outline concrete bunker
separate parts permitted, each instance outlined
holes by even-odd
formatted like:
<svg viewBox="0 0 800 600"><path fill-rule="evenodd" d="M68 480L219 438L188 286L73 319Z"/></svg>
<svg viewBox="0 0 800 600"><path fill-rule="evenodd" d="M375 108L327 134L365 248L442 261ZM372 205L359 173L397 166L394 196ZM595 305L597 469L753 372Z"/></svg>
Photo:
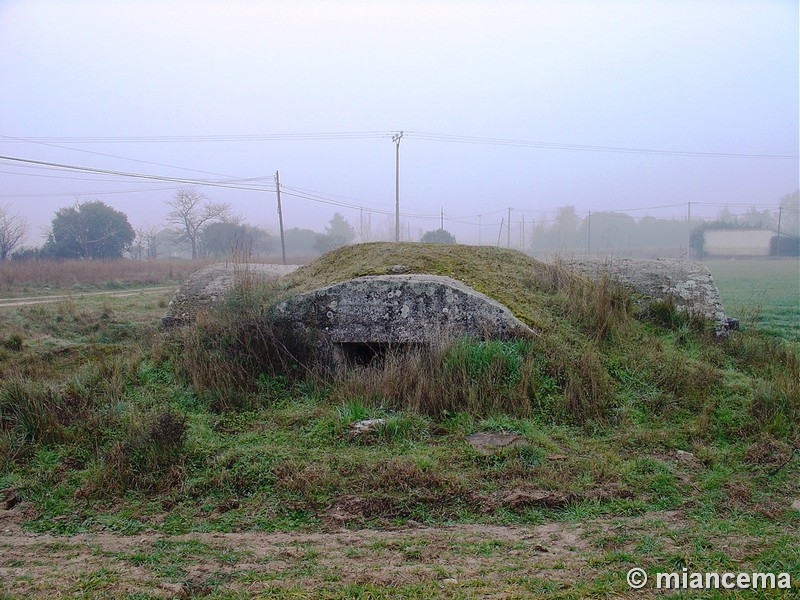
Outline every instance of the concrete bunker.
<svg viewBox="0 0 800 600"><path fill-rule="evenodd" d="M603 259L573 259L561 259L561 263L571 269L585 274L596 280L605 277L631 289L639 298L639 306L645 310L653 301L668 301L673 303L677 309L689 314L701 316L715 323L718 332L723 332L732 327L732 322L737 320L727 317L716 285L708 268L703 264L689 261L670 259L635 259L625 258Z"/></svg>
<svg viewBox="0 0 800 600"><path fill-rule="evenodd" d="M194 321L199 311L206 310L223 301L234 287L237 281L247 278L257 281L263 281L276 278L296 270L299 265L217 263L196 271L188 279L176 292L170 301L166 311L161 320L161 327L167 329L188 324Z"/></svg>
<svg viewBox="0 0 800 600"><path fill-rule="evenodd" d="M464 336L482 340L511 338L535 335L535 331L520 321L503 305L463 283L448 277L420 274L359 277L292 297L277 306L270 317L277 323L288 328L294 335L315 345L324 359L335 367L349 364L364 365L380 359L389 351L410 349Z"/></svg>

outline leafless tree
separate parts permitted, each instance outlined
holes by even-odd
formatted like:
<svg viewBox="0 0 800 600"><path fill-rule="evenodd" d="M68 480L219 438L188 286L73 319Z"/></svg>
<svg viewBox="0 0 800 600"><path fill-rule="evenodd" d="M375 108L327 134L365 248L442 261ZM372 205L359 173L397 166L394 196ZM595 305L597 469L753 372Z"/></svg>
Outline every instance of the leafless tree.
<svg viewBox="0 0 800 600"><path fill-rule="evenodd" d="M128 249L128 252L133 260L140 260L144 259L145 249L144 232L143 228L135 229L135 236L134 240Z"/></svg>
<svg viewBox="0 0 800 600"><path fill-rule="evenodd" d="M158 240L159 228L155 225L147 225L144 229L142 234L145 245L145 254L146 258L151 260L158 258L158 250L159 238Z"/></svg>
<svg viewBox="0 0 800 600"><path fill-rule="evenodd" d="M0 205L0 260L5 260L11 251L19 245L23 241L28 229L28 225L26 221L17 214L11 213L9 204Z"/></svg>
<svg viewBox="0 0 800 600"><path fill-rule="evenodd" d="M173 209L168 215L167 219L169 223L175 226L181 237L191 248L193 258L197 258L199 253L202 230L207 224L217 221L234 221L230 207L227 203L214 203L204 194L194 189L182 189L177 192L174 198L166 203Z"/></svg>
<svg viewBox="0 0 800 600"><path fill-rule="evenodd" d="M158 254L158 241L159 228L155 225L146 224L138 228L135 232L136 236L128 251L132 259L139 260L151 260L157 258Z"/></svg>

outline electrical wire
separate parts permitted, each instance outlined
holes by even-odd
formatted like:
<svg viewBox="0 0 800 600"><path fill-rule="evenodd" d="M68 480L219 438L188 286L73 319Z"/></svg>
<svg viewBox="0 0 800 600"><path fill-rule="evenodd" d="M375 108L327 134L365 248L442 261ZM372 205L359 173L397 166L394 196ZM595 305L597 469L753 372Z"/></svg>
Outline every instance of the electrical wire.
<svg viewBox="0 0 800 600"><path fill-rule="evenodd" d="M281 141L337 140L350 139L374 139L391 137L391 133L380 131L368 131L364 132L332 132L272 134L242 134L167 136L73 136L25 137L26 141L46 143L70 143L91 144L102 143L106 144L121 143L183 143Z"/></svg>
<svg viewBox="0 0 800 600"><path fill-rule="evenodd" d="M429 141L446 142L532 148L555 150L565 150L593 152L694 157L721 158L741 158L783 160L799 160L800 156L794 155L772 154L710 152L640 148L546 142L529 140L493 138L408 131L403 133L406 137Z"/></svg>
<svg viewBox="0 0 800 600"><path fill-rule="evenodd" d="M215 175L225 177L231 177L230 175L188 168L169 164L137 159L116 155L80 149L36 140L32 138L19 138L0 134L0 138L22 142L26 142L50 147L88 154L107 157L145 164L164 167L173 168L185 171L210 175Z"/></svg>
<svg viewBox="0 0 800 600"><path fill-rule="evenodd" d="M395 137L399 132L374 131L352 132L269 133L257 134L186 135L152 136L55 136L15 138L8 136L1 136L12 140L46 144L70 143L77 144L183 143L237 142L282 141L308 141L362 139L387 139ZM749 159L788 160L799 160L800 156L793 154L735 153L686 150L671 150L648 148L581 144L532 140L474 136L418 131L403 131L404 137L427 141L533 148L554 150L672 156Z"/></svg>
<svg viewBox="0 0 800 600"><path fill-rule="evenodd" d="M129 178L204 186L257 191L275 191L275 189L261 186L249 185L234 185L242 180L227 181L223 180L218 181L202 180L156 175L80 166L6 156L0 156L0 160L17 163L38 165L50 167L61 170L74 171L78 172L119 176ZM263 176L244 181L264 180Z"/></svg>

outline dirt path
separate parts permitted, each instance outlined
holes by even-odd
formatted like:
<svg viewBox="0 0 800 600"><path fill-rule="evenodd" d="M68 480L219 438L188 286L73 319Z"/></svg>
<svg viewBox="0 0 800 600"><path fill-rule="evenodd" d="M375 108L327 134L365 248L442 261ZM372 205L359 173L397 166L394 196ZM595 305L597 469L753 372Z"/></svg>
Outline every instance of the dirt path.
<svg viewBox="0 0 800 600"><path fill-rule="evenodd" d="M339 529L324 533L196 533L172 536L154 532L128 536L105 532L64 536L28 533L20 527L18 514L0 510L0 593L13 597L46 597L84 595L116 597L134 593L170 597L193 597L213 592L252 595L275 593L296 597L331 597L347 586L354 589L386 586L387 591L424 590L428 597L505 597L531 578L544 577L551 581L568 581L576 575L570 564L585 570L587 545L580 525L559 523L536 526L459 525L439 527L418 526L384 530L355 530Z"/></svg>
<svg viewBox="0 0 800 600"><path fill-rule="evenodd" d="M130 289L114 291L83 292L79 293L48 296L39 296L8 298L0 298L0 308L13 307L57 302L99 296L107 296L122 297L136 295L144 293L162 293L168 291L177 289L178 286L162 286L158 287L151 287Z"/></svg>
<svg viewBox="0 0 800 600"><path fill-rule="evenodd" d="M102 531L65 536L27 532L20 524L34 513L23 503L10 510L0 510L0 598L108 597L189 598L211 595L216 598L488 598L492 599L566 597L660 598L653 586L640 590L631 589L624 578L630 568L673 564L674 557L691 554L695 541L692 525L680 511L659 511L630 516L592 518L579 522L552 522L536 525L457 524L432 527L414 524L393 528L357 530L335 527L316 532L197 532L173 536L152 530L131 535ZM751 569L750 560L764 549L763 537L730 531L703 534L703 542L708 551L721 552L746 572ZM660 559L642 548L642 541L656 537Z"/></svg>

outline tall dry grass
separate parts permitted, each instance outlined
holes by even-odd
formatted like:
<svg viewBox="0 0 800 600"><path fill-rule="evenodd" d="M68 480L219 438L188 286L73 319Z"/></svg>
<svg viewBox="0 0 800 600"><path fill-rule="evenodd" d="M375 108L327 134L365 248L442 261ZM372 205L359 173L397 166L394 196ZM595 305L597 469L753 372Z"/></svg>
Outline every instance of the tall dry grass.
<svg viewBox="0 0 800 600"><path fill-rule="evenodd" d="M315 350L312 344L298 337L296 332L286 330L265 317L269 310L278 300L279 291L275 283L255 280L244 270L236 275L235 285L222 304L199 313L191 325L171 332L170 339L178 371L197 395L207 400L213 410L243 409L250 405L256 392L263 391L263 385L259 383L275 375L293 378L311 376L322 370L315 366Z"/></svg>
<svg viewBox="0 0 800 600"><path fill-rule="evenodd" d="M111 259L107 260L45 259L34 259L18 261L0 261L0 295L6 295L28 291L35 292L50 290L66 290L85 287L112 289L140 285L169 284L185 280L191 273L208 265L221 262L221 259L204 259L191 260L181 259L145 260ZM260 259L252 262L274 262L267 259Z"/></svg>
<svg viewBox="0 0 800 600"><path fill-rule="evenodd" d="M483 341L467 338L454 339L440 340L435 344L392 349L365 366L338 371L334 376L331 395L336 402L346 402L355 397L366 404L406 410L435 417L463 411L478 415L505 414L528 417L538 414L551 418L584 422L603 419L613 396L613 386L596 352L587 347L577 356L567 349L545 348L540 340Z"/></svg>
<svg viewBox="0 0 800 600"><path fill-rule="evenodd" d="M611 280L605 273L596 282L584 275L576 272L560 261L546 265L536 282L542 289L560 297L563 308L563 316L580 325L583 330L597 340L605 339L614 331L629 326L632 315L632 306L630 290Z"/></svg>

